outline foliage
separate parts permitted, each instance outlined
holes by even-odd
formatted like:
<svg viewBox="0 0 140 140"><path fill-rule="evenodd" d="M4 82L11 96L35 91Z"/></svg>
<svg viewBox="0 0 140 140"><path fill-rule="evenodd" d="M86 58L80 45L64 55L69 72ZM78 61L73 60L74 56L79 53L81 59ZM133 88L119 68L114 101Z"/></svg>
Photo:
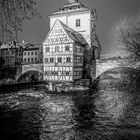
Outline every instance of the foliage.
<svg viewBox="0 0 140 140"><path fill-rule="evenodd" d="M129 54L133 56L133 58L135 58L139 59L140 57L140 13L138 13L135 17L131 17L122 19L120 21L115 27L113 30L114 39L116 44L118 45L116 46L120 46L120 48L124 50Z"/></svg>
<svg viewBox="0 0 140 140"><path fill-rule="evenodd" d="M19 31L22 31L22 24L23 20L29 20L33 18L34 16L39 15L39 14L36 9L37 0L0 0L0 42L2 43L9 42L13 40L17 40Z"/></svg>

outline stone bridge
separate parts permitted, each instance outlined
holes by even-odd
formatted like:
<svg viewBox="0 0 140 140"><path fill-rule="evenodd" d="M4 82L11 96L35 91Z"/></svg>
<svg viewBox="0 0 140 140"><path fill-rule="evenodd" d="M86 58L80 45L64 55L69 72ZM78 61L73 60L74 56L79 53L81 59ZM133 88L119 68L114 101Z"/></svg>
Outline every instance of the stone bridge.
<svg viewBox="0 0 140 140"><path fill-rule="evenodd" d="M29 72L33 72L34 71L42 74L43 76L43 64L42 63L39 63L35 64L26 64L22 65L20 73L19 72L16 78L16 81L18 81L21 77L22 76L27 73Z"/></svg>
<svg viewBox="0 0 140 140"><path fill-rule="evenodd" d="M104 72L117 67L122 67L137 68L139 65L140 67L140 62L132 62L130 58L113 58L111 59L104 59L96 60L96 75L95 79L96 78L103 73L104 73Z"/></svg>

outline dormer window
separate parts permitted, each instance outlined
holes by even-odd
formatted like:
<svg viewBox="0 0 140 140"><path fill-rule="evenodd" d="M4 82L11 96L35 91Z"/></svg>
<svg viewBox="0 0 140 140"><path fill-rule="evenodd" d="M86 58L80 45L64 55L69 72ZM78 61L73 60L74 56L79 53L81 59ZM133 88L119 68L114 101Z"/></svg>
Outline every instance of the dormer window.
<svg viewBox="0 0 140 140"><path fill-rule="evenodd" d="M76 27L80 27L80 19L76 19Z"/></svg>

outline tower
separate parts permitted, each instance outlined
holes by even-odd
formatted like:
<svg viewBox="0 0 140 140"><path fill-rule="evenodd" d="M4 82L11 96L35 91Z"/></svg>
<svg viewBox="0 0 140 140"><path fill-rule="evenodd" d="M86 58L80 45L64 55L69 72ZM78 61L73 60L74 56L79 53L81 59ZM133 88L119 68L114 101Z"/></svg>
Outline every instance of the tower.
<svg viewBox="0 0 140 140"><path fill-rule="evenodd" d="M80 2L77 0L69 0L68 3L64 4L63 6L59 8L59 10L54 12L49 16L50 20L50 29L52 28L54 24L57 19L61 21L69 27L83 35L83 36L88 43L89 45L89 47L95 46L95 44L98 45L98 43L96 41L96 22L97 21L96 10L94 9L91 10L85 6Z"/></svg>

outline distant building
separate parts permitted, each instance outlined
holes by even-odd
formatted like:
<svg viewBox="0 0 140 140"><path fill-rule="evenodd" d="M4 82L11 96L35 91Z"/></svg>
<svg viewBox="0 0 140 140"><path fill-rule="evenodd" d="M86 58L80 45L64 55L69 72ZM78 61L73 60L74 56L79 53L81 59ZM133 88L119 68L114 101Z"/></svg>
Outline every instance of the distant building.
<svg viewBox="0 0 140 140"><path fill-rule="evenodd" d="M97 19L96 14L96 10L90 10L77 0L69 0L66 4L61 7L58 11L54 12L49 16L50 20L50 30L43 44L43 52L44 74L44 80L55 82L74 82L74 81L82 78L86 67L86 65L90 65L90 61L91 59L95 59L100 57L100 44L97 37L95 30L96 30L96 21ZM86 60L90 60L88 62L84 61Z"/></svg>
<svg viewBox="0 0 140 140"><path fill-rule="evenodd" d="M23 64L30 64L28 63L32 64L35 63L39 63L40 59L39 61L40 58L40 54L39 56L40 50L39 52L40 48L39 50L40 45L38 44L32 44L28 43L24 46L26 47L23 49Z"/></svg>
<svg viewBox="0 0 140 140"><path fill-rule="evenodd" d="M3 65L7 66L11 66L13 67L15 66L19 66L26 63L35 63L42 62L42 46L41 48L39 44L36 44L36 45L25 42L17 42L13 41L13 42L6 44L1 45L0 48L0 56L4 58L5 64Z"/></svg>
<svg viewBox="0 0 140 140"><path fill-rule="evenodd" d="M16 49L15 42L12 42L8 44L4 44L0 46L0 55L3 59L4 57L4 66L11 66L11 67L15 66L16 60Z"/></svg>
<svg viewBox="0 0 140 140"><path fill-rule="evenodd" d="M23 50L24 50L27 43L27 42L22 41L21 43L17 43L16 46L17 50L16 48L16 65L22 65L23 59Z"/></svg>

